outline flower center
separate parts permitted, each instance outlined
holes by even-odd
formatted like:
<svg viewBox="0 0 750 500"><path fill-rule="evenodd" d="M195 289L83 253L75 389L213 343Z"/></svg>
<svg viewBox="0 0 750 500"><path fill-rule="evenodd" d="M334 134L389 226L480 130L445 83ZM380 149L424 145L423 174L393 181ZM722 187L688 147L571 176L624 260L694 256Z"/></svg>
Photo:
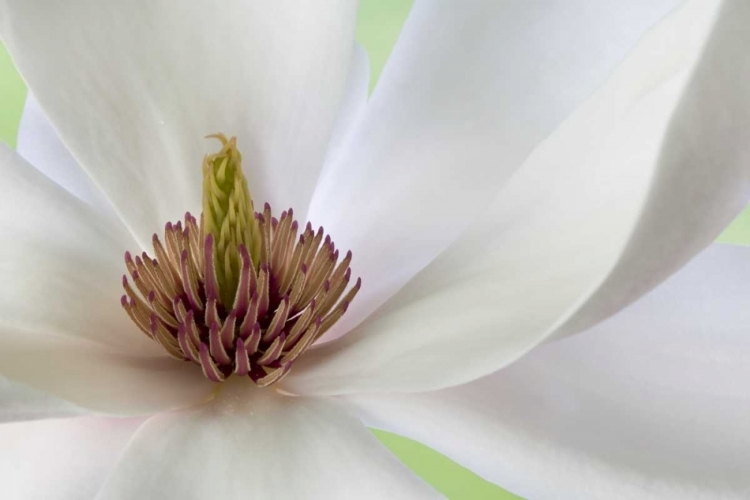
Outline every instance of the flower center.
<svg viewBox="0 0 750 500"><path fill-rule="evenodd" d="M294 361L316 340L339 320L361 287L361 279L349 289L351 251L339 263L339 252L322 227L314 231L309 221L301 235L291 208L275 218L267 202L262 212L255 212L241 165L241 155L236 146L236 139L216 134L222 145L220 152L204 157L203 210L200 219L186 212L184 222L166 223L163 244L156 233L153 237L154 259L145 252L134 259L130 252L125 252L125 262L133 284L124 275L121 304L134 323L148 336L160 344L173 357L200 365L205 376L218 383L233 375L248 376L256 385L263 387L279 381L288 373Z"/></svg>

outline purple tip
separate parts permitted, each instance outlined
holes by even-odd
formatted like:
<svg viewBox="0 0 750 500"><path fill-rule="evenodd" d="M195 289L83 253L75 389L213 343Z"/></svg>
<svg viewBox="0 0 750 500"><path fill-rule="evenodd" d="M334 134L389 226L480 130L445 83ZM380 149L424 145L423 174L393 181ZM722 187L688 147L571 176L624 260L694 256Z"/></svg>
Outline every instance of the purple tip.
<svg viewBox="0 0 750 500"><path fill-rule="evenodd" d="M361 277L358 277L357 281L355 285L357 288L361 287L362 281Z"/></svg>
<svg viewBox="0 0 750 500"><path fill-rule="evenodd" d="M304 274L308 273L307 272L307 267L305 263L302 263L300 267L300 271Z"/></svg>
<svg viewBox="0 0 750 500"><path fill-rule="evenodd" d="M298 221L294 220L292 224L291 229L296 232L298 230L299 226Z"/></svg>
<svg viewBox="0 0 750 500"><path fill-rule="evenodd" d="M282 211L280 218L281 219L285 219L287 216L287 211Z"/></svg>
<svg viewBox="0 0 750 500"><path fill-rule="evenodd" d="M171 231L173 230L173 226L171 222L167 222L165 225L165 230L167 231Z"/></svg>
<svg viewBox="0 0 750 500"><path fill-rule="evenodd" d="M149 293L148 298L149 302L154 302L156 296L155 291L151 290Z"/></svg>
<svg viewBox="0 0 750 500"><path fill-rule="evenodd" d="M126 262L128 262L132 261L132 256L130 252L128 251L126 251L125 254L125 258Z"/></svg>
<svg viewBox="0 0 750 500"><path fill-rule="evenodd" d="M344 280L348 282L350 280L351 274L351 268L347 268L346 272L344 276Z"/></svg>
<svg viewBox="0 0 750 500"><path fill-rule="evenodd" d="M293 208L290 207L287 212L289 217L292 217L293 215Z"/></svg>
<svg viewBox="0 0 750 500"><path fill-rule="evenodd" d="M324 242L324 245L330 245L331 241L330 235L326 235Z"/></svg>
<svg viewBox="0 0 750 500"><path fill-rule="evenodd" d="M272 217L271 220L272 225L275 227L278 225L278 219L276 217Z"/></svg>
<svg viewBox="0 0 750 500"><path fill-rule="evenodd" d="M323 285L324 291L328 292L330 288L330 281L328 280L326 280Z"/></svg>
<svg viewBox="0 0 750 500"><path fill-rule="evenodd" d="M306 231L312 232L312 226L310 222L307 222L306 227L305 226Z"/></svg>
<svg viewBox="0 0 750 500"><path fill-rule="evenodd" d="M128 280L126 275L123 275L122 282L123 286L127 286L128 284Z"/></svg>
<svg viewBox="0 0 750 500"><path fill-rule="evenodd" d="M121 305L123 306L127 306L128 302L127 297L126 295L122 295L121 300Z"/></svg>
<svg viewBox="0 0 750 500"><path fill-rule="evenodd" d="M353 255L351 251L352 250L349 250L346 255L346 259L351 259Z"/></svg>
<svg viewBox="0 0 750 500"><path fill-rule="evenodd" d="M240 255L241 258L243 262L243 266L247 266L247 265L251 264L251 260L250 255L244 244L239 244L238 248Z"/></svg>
<svg viewBox="0 0 750 500"><path fill-rule="evenodd" d="M342 314L346 312L348 308L349 304L349 302L344 302L342 305Z"/></svg>
<svg viewBox="0 0 750 500"><path fill-rule="evenodd" d="M270 211L271 209L271 207L269 203L267 201L264 205L264 210Z"/></svg>

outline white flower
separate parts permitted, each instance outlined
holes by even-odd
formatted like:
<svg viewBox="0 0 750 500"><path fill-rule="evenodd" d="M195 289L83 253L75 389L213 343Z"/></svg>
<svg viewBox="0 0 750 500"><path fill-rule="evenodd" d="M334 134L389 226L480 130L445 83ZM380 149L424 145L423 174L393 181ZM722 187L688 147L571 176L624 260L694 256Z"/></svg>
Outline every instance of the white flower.
<svg viewBox="0 0 750 500"><path fill-rule="evenodd" d="M374 94L366 103L367 60L353 42L355 1L314 2L229 0L222 2L1 0L0 35L43 110L30 101L19 140L19 154L0 149L0 375L42 391L38 394L7 384L0 409L0 435L1 496L12 499L255 498L427 498L437 495L380 447L360 421L418 438L489 479L530 498L746 498L750 491L749 354L750 253L742 248L713 246L660 287L648 293L707 246L746 203L750 182L750 4L744 0L654 0L624 3L619 0L417 2ZM337 331L348 335L303 354L281 386L286 395L231 378L219 392L194 364L175 361L136 329L120 308L122 253L149 245L152 232L200 206L202 136L220 130L238 136L253 197L325 226L340 248L351 250L365 285ZM46 126L47 115L70 156ZM91 415L51 419L85 410ZM22 155L58 184L28 166Z"/></svg>

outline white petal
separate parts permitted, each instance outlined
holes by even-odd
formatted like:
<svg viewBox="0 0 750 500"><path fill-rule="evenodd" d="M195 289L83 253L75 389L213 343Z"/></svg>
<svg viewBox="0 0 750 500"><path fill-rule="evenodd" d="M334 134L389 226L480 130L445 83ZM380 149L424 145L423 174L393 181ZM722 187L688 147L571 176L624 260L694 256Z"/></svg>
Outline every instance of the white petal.
<svg viewBox="0 0 750 500"><path fill-rule="evenodd" d="M321 399L285 397L270 389L256 389L248 380L227 382L215 400L200 407L155 416L144 425L134 438L96 499L103 500L146 498L178 498L186 500L215 498L224 500L265 499L404 499L439 498L438 494L414 475L383 447L357 419L347 414L338 402Z"/></svg>
<svg viewBox="0 0 750 500"><path fill-rule="evenodd" d="M64 400L59 399L28 387L21 384L15 383L0 377L0 423L19 421L75 416L84 414L86 411Z"/></svg>
<svg viewBox="0 0 750 500"><path fill-rule="evenodd" d="M750 462L750 336L747 329L750 322L750 248L714 246L645 297L587 333L545 345L513 365L489 377L460 387L423 394L352 396L367 424L394 431L426 443L483 476L527 498L559 498L561 492L575 492L575 499L747 499L750 488L746 465Z"/></svg>
<svg viewBox="0 0 750 500"><path fill-rule="evenodd" d="M94 184L86 173L78 164L62 143L52 125L41 109L38 102L31 93L28 93L21 121L19 126L16 151L33 166L38 169L55 182L86 203L103 210L112 210L111 204L103 194Z"/></svg>
<svg viewBox="0 0 750 500"><path fill-rule="evenodd" d="M370 61L367 53L361 45L356 44L353 52L346 84L343 102L330 139L323 167L319 178L326 179L329 170L333 168L354 130L355 125L362 116L368 100L370 76Z"/></svg>
<svg viewBox="0 0 750 500"><path fill-rule="evenodd" d="M126 414L147 412L201 402L213 388L198 368L167 358L162 348L141 333L120 306L124 251L138 246L119 221L90 207L51 181L0 143L0 230L4 238L0 250L0 374L93 410Z"/></svg>
<svg viewBox="0 0 750 500"><path fill-rule="evenodd" d="M0 475L2 498L9 500L88 500L93 498L130 438L141 423L141 419L121 419L83 417L75 418L6 424L0 425Z"/></svg>
<svg viewBox="0 0 750 500"><path fill-rule="evenodd" d="M349 330L382 303L441 252L480 214L533 150L547 136L602 83L647 29L678 4L678 0L656 0L624 3L620 0L567 0L563 2L477 0L449 2L417 1L363 115L334 165L321 177L312 202L309 219L330 231L339 248L353 250L355 275L362 275L365 285L348 313L336 327L338 333Z"/></svg>
<svg viewBox="0 0 750 500"><path fill-rule="evenodd" d="M89 0L64 4L38 0L22 1L0 1L0 33L20 72L73 155L115 205L118 212L145 247L152 233L164 224L200 207L201 161L204 152L217 147L202 137L221 131L238 137L251 190L261 203L266 200L281 209L292 205L303 219L337 114L352 53L357 1L331 0L303 5L293 1L224 1L220 5L208 0L175 3L167 0L108 2Z"/></svg>
<svg viewBox="0 0 750 500"><path fill-rule="evenodd" d="M546 339L574 333L617 311L670 275L715 238L747 203L750 181L750 100L745 82L750 80L750 58L746 49L750 32L742 24L750 21L750 4L741 1L715 2L698 0L687 4L648 34L607 84L536 150L483 217L459 240L398 293L380 311L339 342L328 344L302 358L289 378L295 392L328 394L369 390L419 391L448 387L487 375L515 360Z"/></svg>

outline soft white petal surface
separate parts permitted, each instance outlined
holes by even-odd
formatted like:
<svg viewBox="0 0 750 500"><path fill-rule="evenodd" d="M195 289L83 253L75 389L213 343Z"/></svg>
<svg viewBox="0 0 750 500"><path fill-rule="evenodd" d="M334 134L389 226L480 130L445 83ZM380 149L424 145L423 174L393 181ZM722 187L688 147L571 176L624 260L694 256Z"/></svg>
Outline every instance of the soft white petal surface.
<svg viewBox="0 0 750 500"><path fill-rule="evenodd" d="M96 494L130 438L141 423L141 419L122 419L82 417L74 418L15 423L0 425L0 477L2 498L6 500L91 500Z"/></svg>
<svg viewBox="0 0 750 500"><path fill-rule="evenodd" d="M169 358L161 347L140 332L120 306L122 276L125 269L123 253L137 244L118 220L85 204L46 177L0 143L0 230L4 236L0 248L0 375L66 399L93 410L129 414L171 408L202 401L213 387L196 367Z"/></svg>
<svg viewBox="0 0 750 500"><path fill-rule="evenodd" d="M330 394L372 390L423 391L459 384L487 375L513 361L544 340L576 332L618 310L660 282L709 244L747 203L750 186L750 98L745 82L750 81L750 29L750 4L743 1L700 1L690 2L648 34L605 86L536 150L489 209L468 232L391 299L384 307L351 333L302 357L289 378L290 390L306 394Z"/></svg>
<svg viewBox="0 0 750 500"><path fill-rule="evenodd" d="M85 414L86 411L68 402L15 382L0 377L0 423L74 416Z"/></svg>
<svg viewBox="0 0 750 500"><path fill-rule="evenodd" d="M201 500L211 498L226 500L265 499L405 499L439 498L438 494L414 475L383 447L365 427L336 401L281 396L271 389L257 389L247 380L226 382L215 400L200 407L154 416L138 431L96 500L120 500L142 498L177 498L185 500Z"/></svg>
<svg viewBox="0 0 750 500"><path fill-rule="evenodd" d="M484 379L451 389L415 395L352 396L349 401L358 406L366 423L423 441L486 478L526 498L629 499L742 499L750 497L750 477L746 474L750 456L750 341L750 248L713 246L650 294L586 333L543 346L516 363Z"/></svg>
<svg viewBox="0 0 750 500"><path fill-rule="evenodd" d="M18 131L16 151L32 165L41 171L48 177L85 202L102 210L112 210L111 204L78 164L64 145L33 95L28 93L22 117Z"/></svg>
<svg viewBox="0 0 750 500"><path fill-rule="evenodd" d="M368 101L370 77L370 62L367 52L360 44L356 44L353 52L346 84L343 102L330 139L323 167L320 174L320 178L325 179L328 175L328 171L332 169L348 143L358 121L362 116Z"/></svg>
<svg viewBox="0 0 750 500"><path fill-rule="evenodd" d="M151 234L164 224L200 207L202 154L217 147L202 137L219 131L238 136L251 189L259 202L268 201L280 210L292 205L304 219L342 97L352 52L357 1L329 0L301 5L293 0L226 1L194 0L177 3L165 0L49 2L45 0L4 0L0 2L0 35L24 78L71 152L111 201L141 243L149 243Z"/></svg>
<svg viewBox="0 0 750 500"><path fill-rule="evenodd" d="M678 4L678 0L610 0L522 1L488 0L450 1L417 0L364 113L333 165L323 173L311 205L310 220L327 228L340 248L353 250L355 273L362 276L366 285L332 335L348 330L385 301L454 240L477 217L537 145L602 83L645 31Z"/></svg>

